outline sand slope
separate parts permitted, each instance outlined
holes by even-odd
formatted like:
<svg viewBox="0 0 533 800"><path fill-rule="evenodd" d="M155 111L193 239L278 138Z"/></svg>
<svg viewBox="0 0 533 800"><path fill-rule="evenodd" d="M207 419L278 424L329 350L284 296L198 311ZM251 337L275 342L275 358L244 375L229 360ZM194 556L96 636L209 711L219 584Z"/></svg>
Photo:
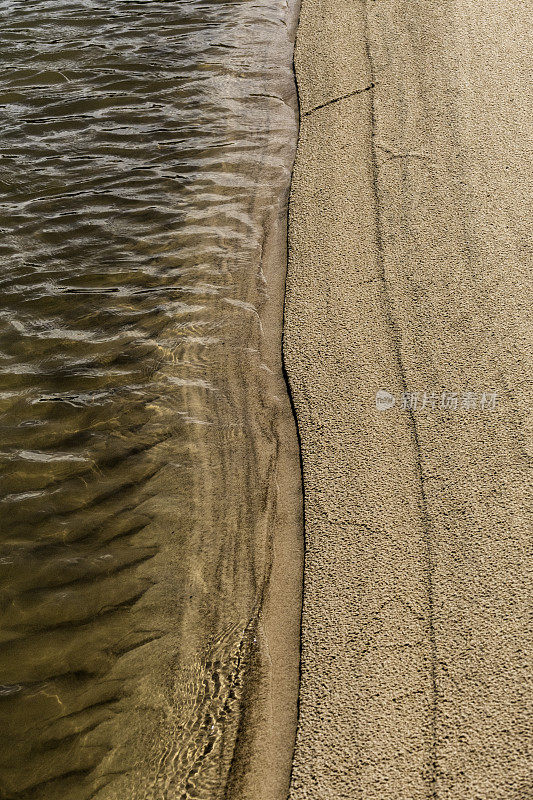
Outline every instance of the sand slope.
<svg viewBox="0 0 533 800"><path fill-rule="evenodd" d="M526 553L531 522L531 432L526 379L531 366L530 195L527 31L531 24L523 3L462 0L449 4L414 0L347 3L342 0L304 0L296 53L302 124L292 192L285 340L285 358L300 427L306 504L306 544L300 718L291 799L474 800L525 798L532 789L527 782L527 704ZM397 398L394 408L377 410L374 395L382 388ZM457 393L457 409L440 410L442 392ZM417 411L401 410L401 397L418 392Z"/></svg>

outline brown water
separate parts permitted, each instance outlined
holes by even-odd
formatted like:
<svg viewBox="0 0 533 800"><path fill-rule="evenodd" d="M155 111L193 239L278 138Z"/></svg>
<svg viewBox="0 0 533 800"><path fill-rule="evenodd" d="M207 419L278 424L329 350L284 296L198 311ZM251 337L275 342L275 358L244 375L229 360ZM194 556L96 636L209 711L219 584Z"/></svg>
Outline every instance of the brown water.
<svg viewBox="0 0 533 800"><path fill-rule="evenodd" d="M262 682L261 622L278 530L298 534L298 486L295 438L279 361L284 270L285 207L296 136L295 100L291 67L294 8L279 0L121 2L0 0L1 31L0 378L1 461L0 548L2 611L0 650L0 797L75 800L94 798L215 798L244 796L245 773L253 759L258 684ZM291 496L283 487L292 474Z"/></svg>

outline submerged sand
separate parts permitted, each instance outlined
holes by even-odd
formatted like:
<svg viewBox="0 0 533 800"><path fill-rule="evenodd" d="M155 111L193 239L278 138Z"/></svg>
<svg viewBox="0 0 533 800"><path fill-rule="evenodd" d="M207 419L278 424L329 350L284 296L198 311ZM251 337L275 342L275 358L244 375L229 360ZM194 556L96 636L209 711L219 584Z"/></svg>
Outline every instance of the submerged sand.
<svg viewBox="0 0 533 800"><path fill-rule="evenodd" d="M19 98L9 108L3 131L11 156L3 160L1 359L2 479L0 526L1 620L0 629L0 797L6 800L228 800L236 797L275 800L288 795L297 713L302 555L302 505L298 440L282 368L281 347L287 240L287 203L297 135L297 103L292 63L297 1L151 3L112 5L59 2L51 18L43 16L43 4L2 4L5 95Z"/></svg>
<svg viewBox="0 0 533 800"><path fill-rule="evenodd" d="M526 555L531 520L530 421L527 378L531 367L530 203L531 175L527 135L531 133L526 8L511 0L473 2L304 0L296 49L296 67L301 105L301 132L292 188L284 352L300 429L304 480L306 540L300 718L290 798L390 800L433 798L452 800L523 800L530 790L526 757L528 689ZM379 389L395 396L395 406L381 410L375 406Z"/></svg>

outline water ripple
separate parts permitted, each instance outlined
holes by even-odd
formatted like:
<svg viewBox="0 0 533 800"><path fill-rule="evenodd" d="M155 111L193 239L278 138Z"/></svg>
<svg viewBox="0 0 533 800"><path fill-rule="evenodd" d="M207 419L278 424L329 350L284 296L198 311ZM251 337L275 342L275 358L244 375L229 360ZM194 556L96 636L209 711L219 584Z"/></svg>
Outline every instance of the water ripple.
<svg viewBox="0 0 533 800"><path fill-rule="evenodd" d="M263 521L265 475L273 447L271 419L245 419L250 380L259 372L257 306L266 293L261 273L265 217L287 188L295 128L294 107L285 100L291 80L287 46L281 55L272 42L285 36L286 3L281 0L163 0L53 0L0 0L2 141L0 148L0 565L3 622L0 631L0 796L10 799L67 800L137 796L137 784L122 783L139 764L159 764L138 798L220 797L240 714L248 625L267 566L263 563ZM227 508L226 498L243 494L239 508Z"/></svg>

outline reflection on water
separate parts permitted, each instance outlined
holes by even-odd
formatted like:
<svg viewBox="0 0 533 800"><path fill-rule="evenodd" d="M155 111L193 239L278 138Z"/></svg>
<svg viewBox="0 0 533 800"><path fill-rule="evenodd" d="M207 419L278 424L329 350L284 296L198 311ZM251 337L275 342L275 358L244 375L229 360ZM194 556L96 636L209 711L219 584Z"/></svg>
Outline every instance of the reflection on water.
<svg viewBox="0 0 533 800"><path fill-rule="evenodd" d="M198 0L129 2L0 0L1 29L0 300L0 560L3 622L0 632L0 797L36 799L222 797L231 771L257 617L268 573L280 401L265 356L263 309L271 301L265 269L265 231L282 214L293 153L295 131L287 5L280 0Z"/></svg>

